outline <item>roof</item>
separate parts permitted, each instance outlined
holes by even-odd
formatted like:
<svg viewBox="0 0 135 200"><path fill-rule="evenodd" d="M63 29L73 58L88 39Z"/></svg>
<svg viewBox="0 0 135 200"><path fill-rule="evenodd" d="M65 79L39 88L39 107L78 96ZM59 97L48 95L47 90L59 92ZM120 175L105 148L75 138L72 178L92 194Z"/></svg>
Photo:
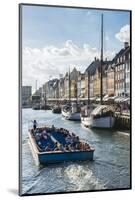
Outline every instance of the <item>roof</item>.
<svg viewBox="0 0 135 200"><path fill-rule="evenodd" d="M88 67L85 71L87 74L89 72L91 76L95 74L97 69L98 69L99 73L100 72L101 66L101 62L98 58L98 60L93 61ZM102 65L103 72L108 69L108 65L112 62L110 61L103 61L103 67Z"/></svg>
<svg viewBox="0 0 135 200"><path fill-rule="evenodd" d="M112 60L112 63L115 63L117 59L118 58L125 54L126 53L128 52L126 51L130 51L130 46L129 46L125 48L122 48L115 56Z"/></svg>

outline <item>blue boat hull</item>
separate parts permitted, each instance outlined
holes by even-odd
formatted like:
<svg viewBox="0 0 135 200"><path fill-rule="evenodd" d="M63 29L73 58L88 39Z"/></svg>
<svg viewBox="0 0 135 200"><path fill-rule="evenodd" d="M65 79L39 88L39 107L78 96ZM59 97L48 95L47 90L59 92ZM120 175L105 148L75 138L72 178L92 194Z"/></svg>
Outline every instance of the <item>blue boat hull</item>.
<svg viewBox="0 0 135 200"><path fill-rule="evenodd" d="M93 160L93 151L87 152L85 152L81 151L83 152L78 151L80 152L64 152L50 153L42 154L38 154L38 159L40 164L46 164L57 163L69 161L80 161L89 160Z"/></svg>

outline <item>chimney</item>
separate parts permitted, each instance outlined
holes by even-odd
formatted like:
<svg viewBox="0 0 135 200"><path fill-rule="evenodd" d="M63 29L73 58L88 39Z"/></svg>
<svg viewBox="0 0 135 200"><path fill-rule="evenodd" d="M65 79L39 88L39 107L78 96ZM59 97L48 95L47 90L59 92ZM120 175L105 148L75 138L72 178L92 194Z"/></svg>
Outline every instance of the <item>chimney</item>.
<svg viewBox="0 0 135 200"><path fill-rule="evenodd" d="M129 46L128 42L124 42L124 48L127 48Z"/></svg>

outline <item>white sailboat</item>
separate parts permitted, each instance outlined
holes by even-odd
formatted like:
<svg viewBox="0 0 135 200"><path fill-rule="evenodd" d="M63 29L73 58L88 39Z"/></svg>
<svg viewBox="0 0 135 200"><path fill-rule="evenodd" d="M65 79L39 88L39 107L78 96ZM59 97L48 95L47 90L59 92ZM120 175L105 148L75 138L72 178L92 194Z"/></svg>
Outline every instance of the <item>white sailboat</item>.
<svg viewBox="0 0 135 200"><path fill-rule="evenodd" d="M100 105L98 106L92 111L89 119L90 127L95 128L112 128L114 126L115 120L114 114L112 108L107 105Z"/></svg>
<svg viewBox="0 0 135 200"><path fill-rule="evenodd" d="M77 103L71 103L71 94L70 87L71 89L70 80L70 69L69 71L69 104L68 104L64 106L63 105L62 111L62 115L65 119L70 120L79 121L81 120L80 113L80 109Z"/></svg>
<svg viewBox="0 0 135 200"><path fill-rule="evenodd" d="M80 121L81 120L80 116L80 112L78 111L78 107L76 103L72 103L72 104L68 106L69 105L65 105L62 109L62 115L65 119L69 120Z"/></svg>
<svg viewBox="0 0 135 200"><path fill-rule="evenodd" d="M84 107L81 109L81 123L86 127L90 127L90 115L91 111L92 111L88 105Z"/></svg>
<svg viewBox="0 0 135 200"><path fill-rule="evenodd" d="M114 126L115 120L115 119L112 107L107 105L103 105L103 95L102 97L103 92L102 77L103 71L102 73L103 59L103 15L102 13L101 26L101 67L100 65L101 80L100 101L100 105L99 105L94 109L90 112L88 109L88 112L86 116L81 115L81 121L84 126L92 128L112 128ZM89 79L88 80L88 87L89 85ZM89 91L89 86L88 89ZM88 97L89 99L89 94ZM88 76L89 77L89 73Z"/></svg>
<svg viewBox="0 0 135 200"><path fill-rule="evenodd" d="M86 127L90 127L90 115L92 111L94 108L90 103L90 86L89 88L90 84L89 86L90 79L90 75L88 70L88 104L81 108L81 115L80 113L81 119L81 123Z"/></svg>

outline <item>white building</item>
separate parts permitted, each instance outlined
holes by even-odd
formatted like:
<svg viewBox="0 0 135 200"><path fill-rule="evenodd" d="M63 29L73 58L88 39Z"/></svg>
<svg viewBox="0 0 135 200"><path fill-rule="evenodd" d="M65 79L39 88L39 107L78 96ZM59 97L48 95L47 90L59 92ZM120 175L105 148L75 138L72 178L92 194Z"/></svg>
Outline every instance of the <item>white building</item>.
<svg viewBox="0 0 135 200"><path fill-rule="evenodd" d="M26 105L29 104L30 98L32 94L32 87L30 86L22 86L22 105Z"/></svg>

